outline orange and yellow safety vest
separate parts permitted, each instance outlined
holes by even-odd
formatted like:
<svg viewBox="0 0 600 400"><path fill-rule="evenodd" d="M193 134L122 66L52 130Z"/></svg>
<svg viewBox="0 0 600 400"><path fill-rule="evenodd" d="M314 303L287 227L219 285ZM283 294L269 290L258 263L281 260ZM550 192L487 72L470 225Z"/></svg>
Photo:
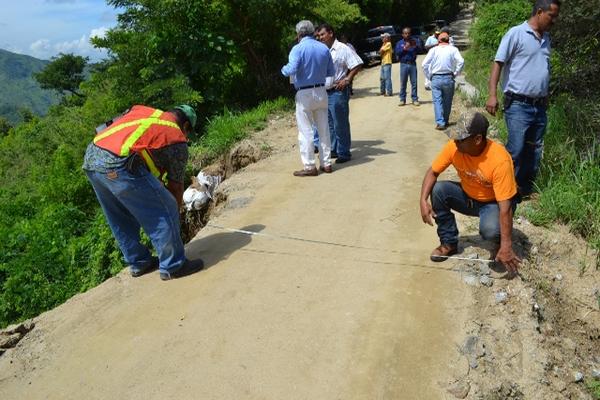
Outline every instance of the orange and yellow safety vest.
<svg viewBox="0 0 600 400"><path fill-rule="evenodd" d="M125 114L119 118L111 125L99 132L94 139L95 145L109 151L118 156L126 157L134 153L140 154L151 173L166 184L167 180L165 169L157 167L153 160L150 151L174 144L187 142L187 138L178 126L174 115L153 108L140 105L135 105Z"/></svg>

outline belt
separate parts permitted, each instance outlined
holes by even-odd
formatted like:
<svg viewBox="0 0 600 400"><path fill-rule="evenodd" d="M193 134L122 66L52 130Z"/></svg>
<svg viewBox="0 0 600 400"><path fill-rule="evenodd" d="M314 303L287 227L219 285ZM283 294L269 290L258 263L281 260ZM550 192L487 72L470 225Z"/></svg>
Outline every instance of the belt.
<svg viewBox="0 0 600 400"><path fill-rule="evenodd" d="M329 94L336 92L342 92L350 89L350 85L348 85L343 89L339 90L334 86L328 89L326 89L326 92Z"/></svg>
<svg viewBox="0 0 600 400"><path fill-rule="evenodd" d="M433 76L440 76L455 75L452 73L437 73L435 74L431 75Z"/></svg>
<svg viewBox="0 0 600 400"><path fill-rule="evenodd" d="M507 92L503 95L511 101L517 101L525 103L534 106L546 106L548 102L546 97L531 97L510 92Z"/></svg>
<svg viewBox="0 0 600 400"><path fill-rule="evenodd" d="M400 61L401 64L413 64L413 65L417 63L414 61Z"/></svg>
<svg viewBox="0 0 600 400"><path fill-rule="evenodd" d="M301 90L305 89L321 87L324 86L324 83L320 83L322 84L318 84L303 86L298 88L297 90Z"/></svg>

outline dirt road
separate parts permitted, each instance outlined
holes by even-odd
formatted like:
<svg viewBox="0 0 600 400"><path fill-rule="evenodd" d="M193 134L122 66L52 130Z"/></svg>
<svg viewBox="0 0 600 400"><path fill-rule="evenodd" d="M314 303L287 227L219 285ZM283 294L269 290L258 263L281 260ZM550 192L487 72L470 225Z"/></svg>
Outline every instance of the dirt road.
<svg viewBox="0 0 600 400"><path fill-rule="evenodd" d="M186 278L162 283L156 272L134 280L125 272L39 318L35 329L14 348L0 358L0 399L447 399L443 384L455 356L471 296L448 264L432 264L427 256L437 244L435 230L419 221L418 200L420 183L427 166L446 138L434 129L431 95L420 86L421 107L398 107L398 97L379 97L379 68L366 69L355 84L355 95L351 102L353 160L341 166L334 164L334 173L311 178L293 178L292 171L300 167L295 127L278 133L288 141L291 149L255 164L227 180L223 187L229 194L228 204L211 219L211 224L275 235L289 235L311 241L244 235L207 226L188 247L191 256L202 255L209 268ZM393 64L394 90L398 93L398 64Z"/></svg>

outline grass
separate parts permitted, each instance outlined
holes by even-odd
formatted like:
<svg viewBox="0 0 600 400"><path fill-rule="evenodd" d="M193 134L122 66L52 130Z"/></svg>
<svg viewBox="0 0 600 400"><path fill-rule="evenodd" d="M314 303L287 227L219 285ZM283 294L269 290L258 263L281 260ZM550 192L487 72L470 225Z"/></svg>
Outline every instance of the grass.
<svg viewBox="0 0 600 400"><path fill-rule="evenodd" d="M265 101L253 109L240 113L235 113L227 112L210 120L201 139L195 144L191 146L190 152L192 163L196 165L205 165L213 161L228 150L236 143L245 138L253 132L259 131L265 128L270 115L279 112L291 109L292 103L289 99L283 98L279 98L275 100Z"/></svg>
<svg viewBox="0 0 600 400"><path fill-rule="evenodd" d="M468 50L463 53L465 61L464 74L468 82L478 89L478 96L469 99L469 102L476 107L484 107L487 101L489 72L492 64L493 54L486 54L486 52L478 49L476 46Z"/></svg>
<svg viewBox="0 0 600 400"><path fill-rule="evenodd" d="M548 111L549 124L545 141L545 150L540 173L537 183L540 194L539 199L528 215L532 222L541 225L546 225L555 220L569 225L574 232L587 239L593 248L600 249L600 192L597 187L600 180L600 143L596 142L594 133L591 127L583 122L581 116L572 111L579 109L575 100L567 97L557 98Z"/></svg>
<svg viewBox="0 0 600 400"><path fill-rule="evenodd" d="M585 382L585 384L588 390L595 400L600 400L600 380L596 379L590 379Z"/></svg>

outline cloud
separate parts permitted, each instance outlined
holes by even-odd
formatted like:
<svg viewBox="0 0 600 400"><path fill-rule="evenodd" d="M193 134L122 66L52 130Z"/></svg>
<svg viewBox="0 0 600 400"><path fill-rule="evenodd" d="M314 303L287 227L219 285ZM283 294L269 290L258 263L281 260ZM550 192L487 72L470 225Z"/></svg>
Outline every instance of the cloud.
<svg viewBox="0 0 600 400"><path fill-rule="evenodd" d="M105 37L108 30L109 29L105 27L101 27L99 28L91 29L90 38L94 37L103 38Z"/></svg>
<svg viewBox="0 0 600 400"><path fill-rule="evenodd" d="M50 41L47 39L41 39L36 41L30 45L30 49L33 53L35 55L44 55L51 51Z"/></svg>
<svg viewBox="0 0 600 400"><path fill-rule="evenodd" d="M104 27L92 29L89 35L83 35L78 39L53 43L47 39L40 39L32 43L29 47L32 55L38 58L47 59L57 55L59 53L71 53L85 57L89 57L91 61L97 61L106 57L107 53L105 49L96 49L90 42L90 37L105 37L108 28Z"/></svg>

